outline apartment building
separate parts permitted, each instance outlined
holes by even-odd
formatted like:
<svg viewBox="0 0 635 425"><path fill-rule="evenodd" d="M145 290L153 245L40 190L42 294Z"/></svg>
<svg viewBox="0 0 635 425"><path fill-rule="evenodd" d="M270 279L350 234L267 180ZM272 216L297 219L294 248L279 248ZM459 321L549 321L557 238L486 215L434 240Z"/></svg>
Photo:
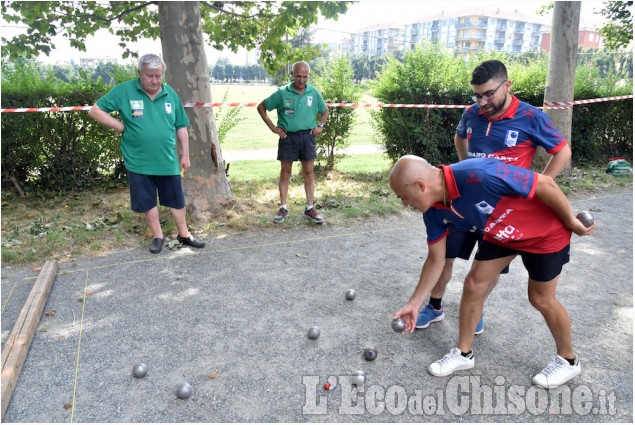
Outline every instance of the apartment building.
<svg viewBox="0 0 635 425"><path fill-rule="evenodd" d="M483 50L490 50L520 53L540 50L542 33L548 31L551 27L545 24L545 18L538 15L529 15L516 12L507 12L499 10L489 10L480 8L438 13L420 18L410 23L404 25L404 48L413 49L416 44L425 41L436 42L445 47L466 52L475 52Z"/></svg>
<svg viewBox="0 0 635 425"><path fill-rule="evenodd" d="M394 24L380 24L360 29L356 33L351 35L350 38L343 40L341 45L342 51L347 52L347 54L355 56L359 55L370 56L382 56L388 54L393 54L403 48L403 26Z"/></svg>
<svg viewBox="0 0 635 425"><path fill-rule="evenodd" d="M597 49L603 47L603 41L601 36L598 31L594 29L589 27L579 28L578 39L578 46L584 48L593 48ZM541 51L550 51L550 46L551 36L550 32L545 32L547 33L542 34L541 43Z"/></svg>
<svg viewBox="0 0 635 425"><path fill-rule="evenodd" d="M436 13L415 19L405 24L380 24L360 29L341 42L341 50L352 56L359 55L373 56L394 53L400 50L410 50L422 42L435 42L445 47L465 52L475 52L483 50L489 50L519 53L541 50L541 34L550 31L550 26L546 24L547 19L538 15L529 15L516 12L509 12L479 8Z"/></svg>

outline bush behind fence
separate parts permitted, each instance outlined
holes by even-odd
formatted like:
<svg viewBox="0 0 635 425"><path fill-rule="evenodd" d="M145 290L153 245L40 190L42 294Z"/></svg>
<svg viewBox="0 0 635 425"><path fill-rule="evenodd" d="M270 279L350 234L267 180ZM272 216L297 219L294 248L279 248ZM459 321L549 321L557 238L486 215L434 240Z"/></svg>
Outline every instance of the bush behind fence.
<svg viewBox="0 0 635 425"><path fill-rule="evenodd" d="M508 75L513 83L511 90L519 99L535 106L543 105L548 62L546 55L523 56L487 53L466 58L454 56L450 52L431 44L421 46L406 55L403 61L389 61L373 86L373 94L380 102L412 104L418 103L460 105L470 103L471 87L469 83L471 72L478 63L488 59L498 59L507 65ZM394 160L405 154L415 154L426 158L432 163L449 163L458 161L453 142L454 133L463 109L383 109L373 113L376 130L390 158ZM632 158L633 140L633 99L622 100L574 106L572 120L572 131L571 140L574 164L605 164L610 157L621 156ZM611 74L600 76L598 69L587 62L577 67L574 99L587 99L632 94L632 80L619 75Z"/></svg>
<svg viewBox="0 0 635 425"><path fill-rule="evenodd" d="M124 172L120 152L118 135L89 118L86 112L8 113L1 115L2 137L2 187L15 187L25 191L42 190L74 190L95 186L106 187L121 181ZM492 59L491 53L465 58L457 57L434 46L420 46L400 61L390 59L371 86L372 93L381 103L470 104L471 87L469 83L471 71L481 60ZM388 155L393 160L404 154L415 154L425 157L433 163L449 163L457 160L453 142L454 132L463 109L391 109L371 110L374 130L380 142L384 144ZM91 105L112 87L100 78L94 81L88 73L80 71L68 82L59 79L53 73L28 62L2 64L2 108ZM632 99L574 106L571 138L574 164L605 164L609 157L622 156L632 159L633 119L633 104ZM510 78L513 82L512 92L525 102L538 106L542 105L547 71L547 56L537 55L530 58L507 55L497 56L507 64ZM575 99L581 99L632 94L632 80L610 74L600 76L596 67L584 64L577 69ZM112 84L135 77L132 71L119 69Z"/></svg>

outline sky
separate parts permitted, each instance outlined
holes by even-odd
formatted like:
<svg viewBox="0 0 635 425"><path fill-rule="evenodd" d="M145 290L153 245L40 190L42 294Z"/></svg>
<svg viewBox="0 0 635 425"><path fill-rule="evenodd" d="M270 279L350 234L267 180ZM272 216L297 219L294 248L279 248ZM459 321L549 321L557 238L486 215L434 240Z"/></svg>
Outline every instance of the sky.
<svg viewBox="0 0 635 425"><path fill-rule="evenodd" d="M542 4L547 4L549 0L519 0L511 1L483 0L477 1L451 0L363 0L358 3L351 5L346 15L340 16L337 21L329 21L321 20L316 26L315 42L336 43L348 34L372 25L411 22L416 18L443 11L448 11L482 6L488 9L497 9L510 12L516 11L533 16ZM96 36L87 38L87 52L81 52L71 47L64 37L58 36L55 40L56 48L50 56L41 55L38 59L45 63L69 63L72 58L75 63L79 63L79 58L110 58L121 62L122 49L118 45L118 39L102 29ZM208 46L206 50L208 63L213 64L220 58L226 58L236 65L242 65L255 62L255 53L242 50L235 54L230 51L218 52ZM592 13L602 8L602 0L583 0L581 11L581 26L594 27L600 26L603 21L601 16ZM160 41L144 40L133 45L134 50L144 53L161 53ZM9 37L22 29L7 26L2 23L3 37ZM543 18L546 24L551 24L551 13ZM104 46L110 46L105 54Z"/></svg>

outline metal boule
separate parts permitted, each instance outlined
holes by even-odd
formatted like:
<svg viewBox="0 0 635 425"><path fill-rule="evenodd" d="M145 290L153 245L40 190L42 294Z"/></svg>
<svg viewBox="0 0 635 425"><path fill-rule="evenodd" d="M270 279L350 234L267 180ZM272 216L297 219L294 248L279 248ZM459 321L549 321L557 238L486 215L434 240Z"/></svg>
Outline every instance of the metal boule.
<svg viewBox="0 0 635 425"><path fill-rule="evenodd" d="M364 358L368 361L372 361L376 359L377 355L377 350L373 348L366 348L364 351Z"/></svg>
<svg viewBox="0 0 635 425"><path fill-rule="evenodd" d="M318 327L314 326L311 326L308 331L308 335L309 339L318 339L320 335L320 330Z"/></svg>
<svg viewBox="0 0 635 425"><path fill-rule="evenodd" d="M391 326L394 331L397 332L402 332L406 329L406 325L404 321L403 321L400 316L391 322Z"/></svg>
<svg viewBox="0 0 635 425"><path fill-rule="evenodd" d="M356 296L356 291L353 289L348 289L346 293L346 299L349 300L354 300Z"/></svg>
<svg viewBox="0 0 635 425"><path fill-rule="evenodd" d="M148 367L143 363L139 363L133 366L133 376L137 378L140 378L145 377L148 371Z"/></svg>
<svg viewBox="0 0 635 425"><path fill-rule="evenodd" d="M576 218L586 227L588 227L592 226L594 222L594 218L590 212L586 211L581 211L581 212L577 214Z"/></svg>
<svg viewBox="0 0 635 425"><path fill-rule="evenodd" d="M176 394L178 398L183 399L187 399L191 396L192 392L192 388L190 384L186 382L182 384L177 388L177 392Z"/></svg>

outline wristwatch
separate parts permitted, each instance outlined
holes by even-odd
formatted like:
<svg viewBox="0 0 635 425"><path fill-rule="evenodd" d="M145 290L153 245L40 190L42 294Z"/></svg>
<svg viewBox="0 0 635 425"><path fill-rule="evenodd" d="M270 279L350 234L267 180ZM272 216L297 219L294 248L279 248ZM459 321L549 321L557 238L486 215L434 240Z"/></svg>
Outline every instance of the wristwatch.
<svg viewBox="0 0 635 425"><path fill-rule="evenodd" d="M323 128L325 125L325 123L319 122L317 123L317 127L319 127Z"/></svg>

